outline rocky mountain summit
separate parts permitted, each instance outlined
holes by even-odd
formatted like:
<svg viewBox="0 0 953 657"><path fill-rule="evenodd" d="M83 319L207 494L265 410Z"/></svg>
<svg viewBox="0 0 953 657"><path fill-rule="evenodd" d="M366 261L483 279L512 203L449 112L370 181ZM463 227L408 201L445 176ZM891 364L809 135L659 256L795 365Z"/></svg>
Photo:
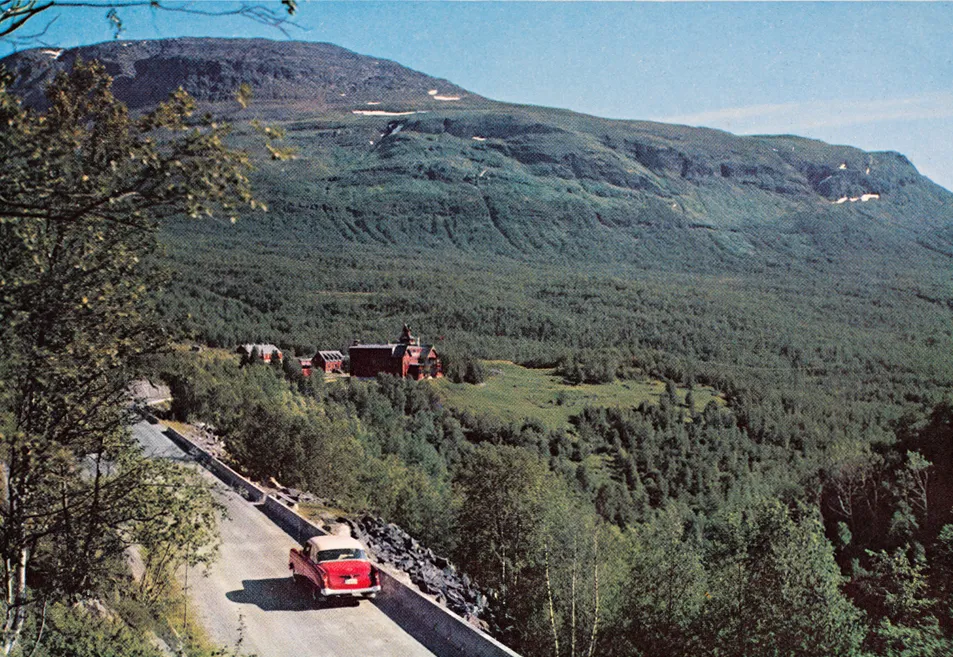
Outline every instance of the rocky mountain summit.
<svg viewBox="0 0 953 657"><path fill-rule="evenodd" d="M161 101L180 86L200 101L229 101L240 84L248 83L259 101L301 102L302 107L313 111L379 102L385 93L393 100L422 102L436 105L440 103L434 96L444 97L470 95L457 86L412 70L390 61L361 55L328 43L282 42L260 39L176 38L165 40L117 41L63 50L46 48L31 49L7 57L2 63L16 76L12 90L22 94L30 104L41 104L43 88L57 72L70 69L77 59L102 61L113 80L115 95L133 109L150 107Z"/></svg>

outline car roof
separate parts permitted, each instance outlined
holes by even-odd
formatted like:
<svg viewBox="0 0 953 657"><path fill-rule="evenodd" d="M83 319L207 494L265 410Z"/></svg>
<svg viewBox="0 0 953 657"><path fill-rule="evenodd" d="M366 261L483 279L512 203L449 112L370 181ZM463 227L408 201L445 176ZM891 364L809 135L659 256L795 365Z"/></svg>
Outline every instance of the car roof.
<svg viewBox="0 0 953 657"><path fill-rule="evenodd" d="M308 544L313 546L319 551L338 549L364 549L360 542L353 538L348 536L329 535L323 536L316 536L308 540Z"/></svg>

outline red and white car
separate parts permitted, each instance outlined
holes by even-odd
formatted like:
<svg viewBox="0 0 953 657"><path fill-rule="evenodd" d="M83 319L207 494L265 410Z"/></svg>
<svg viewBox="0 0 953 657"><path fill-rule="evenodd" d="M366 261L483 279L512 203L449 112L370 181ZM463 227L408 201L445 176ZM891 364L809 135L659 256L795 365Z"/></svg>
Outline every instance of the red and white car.
<svg viewBox="0 0 953 657"><path fill-rule="evenodd" d="M290 549L289 566L296 582L307 586L316 600L322 601L335 597L343 597L373 598L380 590L380 578L377 570L369 561L364 548L358 540L348 536L327 535L314 537L308 540L303 549L294 548Z"/></svg>

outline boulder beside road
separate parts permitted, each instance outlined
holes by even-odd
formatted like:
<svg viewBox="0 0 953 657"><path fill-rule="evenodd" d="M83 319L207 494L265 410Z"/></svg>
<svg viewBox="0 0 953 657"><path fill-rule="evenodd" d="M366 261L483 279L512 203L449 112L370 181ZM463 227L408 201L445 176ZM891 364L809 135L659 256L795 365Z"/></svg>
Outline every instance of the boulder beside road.
<svg viewBox="0 0 953 657"><path fill-rule="evenodd" d="M432 596L440 603L472 623L482 625L479 618L487 609L487 598L472 582L467 575L459 573L450 561L422 545L398 526L369 514L365 514L355 519L341 518L351 529L351 534L363 542L378 561L395 567L408 574L412 583L424 593Z"/></svg>

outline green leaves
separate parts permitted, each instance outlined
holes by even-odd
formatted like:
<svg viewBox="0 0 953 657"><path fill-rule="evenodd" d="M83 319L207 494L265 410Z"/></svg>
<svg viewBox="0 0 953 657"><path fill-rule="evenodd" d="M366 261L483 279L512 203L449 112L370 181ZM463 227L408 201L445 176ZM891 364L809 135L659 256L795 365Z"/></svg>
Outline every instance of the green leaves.
<svg viewBox="0 0 953 657"><path fill-rule="evenodd" d="M151 461L145 469L140 483L131 502L135 509L137 521L127 527L129 542L136 545L142 552L144 569L138 590L150 601L156 601L167 595L174 584L176 571L182 566L191 567L211 565L217 555L219 540L217 528L219 519L224 513L224 508L213 495L211 488L198 473L165 461Z"/></svg>
<svg viewBox="0 0 953 657"><path fill-rule="evenodd" d="M685 510L672 502L647 522L635 526L624 537L624 585L620 604L611 620L612 626L609 635L616 638L605 643L611 654L668 655L673 657L697 653L699 643L699 618L703 605L713 597L702 558L702 546L693 532L689 531Z"/></svg>
<svg viewBox="0 0 953 657"><path fill-rule="evenodd" d="M235 94L235 99L236 101L242 109L246 109L250 103L253 93L251 85L246 82L242 82L239 86Z"/></svg>
<svg viewBox="0 0 953 657"><path fill-rule="evenodd" d="M0 426L4 426L0 447L8 503L0 509L0 550L5 563L19 565L4 571L6 596L1 640L7 652L16 644L28 602L25 573L29 570L45 593L77 598L101 588L132 539L147 542L150 555L162 553L161 565L207 553L214 530L214 505L176 471L144 461L128 439L127 387L144 357L164 345L145 291L154 274L143 263L156 247L156 226L170 214L205 215L251 202L246 155L226 149L223 139L228 127L192 123L193 102L181 89L152 113L134 121L110 91L111 80L100 64L77 62L72 72L58 75L48 90L49 108L42 113L24 108L0 87L0 116L7 126L0 134L0 341L5 346L0 358ZM183 556L183 543L191 546L189 555Z"/></svg>
<svg viewBox="0 0 953 657"><path fill-rule="evenodd" d="M932 596L928 565L925 554L915 546L905 546L894 550L868 551L869 565L859 574L858 585L874 622L873 631L866 641L873 654L908 657L919 656L929 657L948 654L953 646L940 627L940 619L946 616L940 600ZM938 593L948 589L942 585L936 588Z"/></svg>
<svg viewBox="0 0 953 657"><path fill-rule="evenodd" d="M600 623L604 623L607 610L617 608L625 546L619 543L618 535L599 521L592 509L573 496L564 482L550 472L546 463L523 448L484 444L472 452L458 470L455 483L462 498L457 522L461 539L456 558L466 572L496 597L496 626L508 644L532 654L578 655L592 654L600 638Z"/></svg>
<svg viewBox="0 0 953 657"><path fill-rule="evenodd" d="M277 142L285 138L285 132L282 128L272 125L263 124L257 120L253 120L249 123L254 130L266 138L265 148L269 152L272 160L292 160L297 158L298 153L296 148L284 146L280 146Z"/></svg>

